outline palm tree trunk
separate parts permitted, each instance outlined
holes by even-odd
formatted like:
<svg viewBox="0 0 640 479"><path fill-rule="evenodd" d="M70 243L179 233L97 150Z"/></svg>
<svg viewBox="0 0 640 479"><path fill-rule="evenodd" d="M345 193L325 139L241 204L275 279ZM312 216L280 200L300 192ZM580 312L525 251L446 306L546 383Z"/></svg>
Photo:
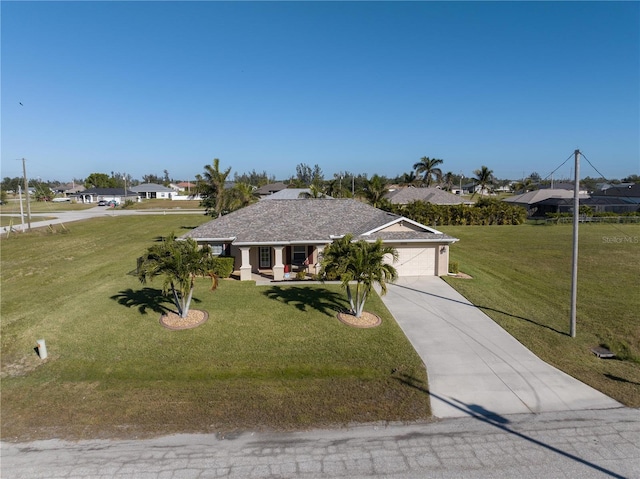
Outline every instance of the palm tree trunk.
<svg viewBox="0 0 640 479"><path fill-rule="evenodd" d="M350 312L353 314L355 314L355 309L354 302L350 286L347 283L346 288L347 292L348 300L350 304Z"/></svg>
<svg viewBox="0 0 640 479"><path fill-rule="evenodd" d="M183 310L181 301L177 291L174 286L173 282L171 283L171 287L173 294L174 298L174 302L178 310L178 314L182 317L182 312Z"/></svg>
<svg viewBox="0 0 640 479"><path fill-rule="evenodd" d="M186 299L187 300L184 300L182 309L181 318L186 318L188 314L190 306L190 302L191 302L194 289L194 287L192 286Z"/></svg>
<svg viewBox="0 0 640 479"><path fill-rule="evenodd" d="M366 291L363 291L362 296L362 298L358 301L357 310L355 316L358 318L360 318L364 308L364 303L365 305L367 295Z"/></svg>

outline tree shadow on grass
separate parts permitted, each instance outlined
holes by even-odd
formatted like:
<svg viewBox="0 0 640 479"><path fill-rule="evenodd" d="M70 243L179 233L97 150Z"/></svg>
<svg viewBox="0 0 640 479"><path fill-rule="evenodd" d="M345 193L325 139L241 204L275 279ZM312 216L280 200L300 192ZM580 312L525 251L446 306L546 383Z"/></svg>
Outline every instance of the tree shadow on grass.
<svg viewBox="0 0 640 479"><path fill-rule="evenodd" d="M343 295L323 288L293 286L289 287L273 286L262 293L270 299L276 300L295 307L300 311L305 312L310 308L315 310L328 316L334 316L337 312L345 310L349 305Z"/></svg>
<svg viewBox="0 0 640 479"><path fill-rule="evenodd" d="M640 385L640 383L633 381L617 376L611 374L605 373L604 376L612 380L624 383L627 383L635 385Z"/></svg>
<svg viewBox="0 0 640 479"><path fill-rule="evenodd" d="M121 305L130 308L137 307L140 314L147 314L147 309L156 313L163 314L170 312L176 312L173 301L168 297L163 294L162 290L154 288L146 287L139 290L134 290L130 288L121 291L109 298L116 301ZM194 297L191 302L198 303L202 301Z"/></svg>

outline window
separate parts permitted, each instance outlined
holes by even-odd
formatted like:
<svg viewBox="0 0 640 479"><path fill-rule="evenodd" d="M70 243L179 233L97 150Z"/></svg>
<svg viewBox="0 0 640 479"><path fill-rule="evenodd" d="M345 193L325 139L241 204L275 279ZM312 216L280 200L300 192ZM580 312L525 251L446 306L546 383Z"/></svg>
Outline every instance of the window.
<svg viewBox="0 0 640 479"><path fill-rule="evenodd" d="M214 243L216 244L210 244L210 245L212 252L213 255L217 255L218 256L223 254L224 250L223 244L219 243Z"/></svg>
<svg viewBox="0 0 640 479"><path fill-rule="evenodd" d="M293 263L296 264L303 264L307 259L306 246L302 245L303 246L293 246Z"/></svg>

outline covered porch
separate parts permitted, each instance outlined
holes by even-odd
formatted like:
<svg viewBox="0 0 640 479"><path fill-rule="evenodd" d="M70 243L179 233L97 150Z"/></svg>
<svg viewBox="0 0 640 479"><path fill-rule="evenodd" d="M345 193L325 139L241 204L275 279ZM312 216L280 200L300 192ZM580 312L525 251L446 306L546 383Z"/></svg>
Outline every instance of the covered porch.
<svg viewBox="0 0 640 479"><path fill-rule="evenodd" d="M320 257L325 245L293 244L286 245L281 244L271 245L267 244L257 245L241 245L231 244L231 254L236 257L234 271L242 281L253 280L257 277L263 279L269 279L273 281L281 281L289 279L295 279L298 272L303 271L309 275L317 274L320 269Z"/></svg>

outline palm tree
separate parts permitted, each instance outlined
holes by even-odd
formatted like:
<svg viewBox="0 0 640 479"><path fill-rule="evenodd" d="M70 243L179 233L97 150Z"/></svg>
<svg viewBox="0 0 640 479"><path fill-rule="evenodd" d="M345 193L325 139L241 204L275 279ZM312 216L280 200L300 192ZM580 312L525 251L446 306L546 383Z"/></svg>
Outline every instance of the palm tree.
<svg viewBox="0 0 640 479"><path fill-rule="evenodd" d="M444 163L442 159L431 159L427 157L422 157L419 162L415 163L413 167L418 175L423 174L423 182L425 182L427 187L430 187L434 176L438 182L442 176L442 172L440 168L437 168L437 165Z"/></svg>
<svg viewBox="0 0 640 479"><path fill-rule="evenodd" d="M392 265L386 262L386 257L391 257L395 262L399 257L396 249L382 244L382 240L378 239L375 243L369 243L363 240L352 242L352 235L345 235L344 237L328 246L323 254L322 267L323 278L330 274L336 275L346 289L351 309L351 314L359 318L362 314L365 302L373 287L376 283L380 285L382 295L386 294L388 282L394 282L397 278L397 271ZM356 283L355 297L352 293L350 285L354 280Z"/></svg>
<svg viewBox="0 0 640 479"><path fill-rule="evenodd" d="M520 182L516 183L512 186L515 192L523 193L527 193L528 191L533 189L533 182L531 178L527 178Z"/></svg>
<svg viewBox="0 0 640 479"><path fill-rule="evenodd" d="M164 276L163 293L168 295L170 291L172 299L181 318L186 318L188 314L197 276L210 276L212 280L211 290L216 290L218 283L218 278L213 272L213 257L209 246L199 247L195 240L190 238L185 240L177 240L173 232L159 244L149 247L146 254L142 257L138 269L138 278L143 284L157 276Z"/></svg>
<svg viewBox="0 0 640 479"><path fill-rule="evenodd" d="M325 198L326 194L322 192L321 187L317 185L312 183L309 188L309 192L302 192L299 194L299 198L308 198L306 199L313 198L315 199L320 198Z"/></svg>
<svg viewBox="0 0 640 479"><path fill-rule="evenodd" d="M365 187L363 191L363 195L372 206L377 208L381 203L385 195L388 191L388 189L384 178L376 174L374 174L371 179L366 182Z"/></svg>
<svg viewBox="0 0 640 479"><path fill-rule="evenodd" d="M231 167L221 172L219 168L219 159L215 158L212 165L205 165L204 177L200 175L196 175L199 192L203 198L202 205L206 207L206 213L214 217L219 217L223 212L228 193L225 190L225 184L231 171Z"/></svg>
<svg viewBox="0 0 640 479"><path fill-rule="evenodd" d="M353 238L353 234L346 234L343 237L333 241L329 246L325 248L322 254L321 269L320 277L327 280L332 280L341 279L346 272L351 252ZM350 305L351 311L355 311L355 307L349 283L343 283L343 287L345 287Z"/></svg>
<svg viewBox="0 0 640 479"><path fill-rule="evenodd" d="M236 183L232 189L228 192L226 204L226 208L230 211L234 211L240 209L258 201L257 197L254 193L254 187L247 183Z"/></svg>
<svg viewBox="0 0 640 479"><path fill-rule="evenodd" d="M326 193L328 195L334 198L342 197L341 196L341 190L340 192L341 186L340 182L341 183L340 179L336 179L334 178L333 180L329 180L327 184Z"/></svg>
<svg viewBox="0 0 640 479"><path fill-rule="evenodd" d="M403 173L400 179L400 183L402 184L409 185L414 185L418 178L416 175L414 170L411 171L407 173Z"/></svg>
<svg viewBox="0 0 640 479"><path fill-rule="evenodd" d="M475 170L474 172L477 183L480 187L481 195L483 195L487 185L493 181L493 171L487 167L483 165L480 170ZM473 192L472 197L476 194L476 191Z"/></svg>
<svg viewBox="0 0 640 479"><path fill-rule="evenodd" d="M452 186L454 178L454 174L453 173L449 171L444 175L443 180L446 186L446 190L450 192L452 190Z"/></svg>

